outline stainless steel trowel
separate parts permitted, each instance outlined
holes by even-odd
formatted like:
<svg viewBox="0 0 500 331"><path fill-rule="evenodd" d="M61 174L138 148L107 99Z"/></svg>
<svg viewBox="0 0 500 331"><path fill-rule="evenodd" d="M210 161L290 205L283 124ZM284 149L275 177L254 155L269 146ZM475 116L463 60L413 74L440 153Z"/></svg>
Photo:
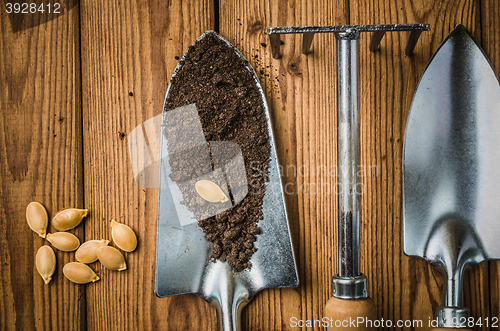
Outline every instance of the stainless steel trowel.
<svg viewBox="0 0 500 331"><path fill-rule="evenodd" d="M458 328L467 326L468 310L463 306L462 293L462 275L465 270L484 260L500 258L500 247L498 239L500 235L500 149L500 85L485 55L463 25L458 25L443 42L431 60L420 81L414 97L406 126L403 159L403 222L404 251L406 255L421 257L438 268L446 277L444 300L443 305L437 309L439 327Z"/></svg>
<svg viewBox="0 0 500 331"><path fill-rule="evenodd" d="M267 288L282 288L298 286L298 277L291 240L275 145L267 103L260 83L252 68L237 49L213 31L206 31L193 45L210 35L222 40L229 50L236 53L245 63L260 93L265 114L270 145L270 158L268 178L262 207L263 217L258 224L260 232L254 244L257 250L250 259L252 267L236 273L226 262L211 261L210 255L211 243L206 240L203 231L198 224L199 216L195 216L182 202L182 183L173 179L171 166L169 161L177 152L189 153L182 149L183 144L177 144L183 134L188 133L191 150L195 150L198 158L207 155L205 138L198 118L195 105L187 105L181 109L166 111L167 100L171 97L172 84L167 89L162 122L160 173L155 293L160 297L191 293L197 294L219 310L222 331L239 330L239 316L242 309L258 291ZM229 164L236 170L240 169L243 158L236 155L230 160L224 160L224 166L219 167L216 161L212 160L214 169L211 175L214 181L227 179L228 188L231 183L231 173L228 169ZM234 203L245 198L246 190L236 192L233 188L231 196ZM231 206L231 200L219 205L221 211L210 209L206 217L212 216ZM210 142L211 151L213 155L216 146L228 142ZM174 124L181 122L188 124L179 130ZM181 68L182 59L172 77L177 74ZM226 186L222 185L223 192L229 197Z"/></svg>

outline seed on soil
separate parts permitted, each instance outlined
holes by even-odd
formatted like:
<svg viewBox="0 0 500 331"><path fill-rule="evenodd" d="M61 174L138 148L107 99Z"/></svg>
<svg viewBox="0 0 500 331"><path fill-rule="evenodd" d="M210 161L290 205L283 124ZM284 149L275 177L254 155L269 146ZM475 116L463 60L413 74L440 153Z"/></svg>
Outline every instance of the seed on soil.
<svg viewBox="0 0 500 331"><path fill-rule="evenodd" d="M219 186L215 183L211 181L207 180L199 180L195 185L196 190L201 197L207 201L212 202L219 202L223 203L229 200L228 198Z"/></svg>
<svg viewBox="0 0 500 331"><path fill-rule="evenodd" d="M97 250L102 247L108 245L109 240L91 240L82 244L78 249L75 254L77 261L87 264L92 263L98 260Z"/></svg>
<svg viewBox="0 0 500 331"><path fill-rule="evenodd" d="M27 222L30 228L40 236L40 237L45 238L48 224L48 215L46 210L44 206L37 202L32 202L28 204L26 211L26 216Z"/></svg>
<svg viewBox="0 0 500 331"><path fill-rule="evenodd" d="M66 232L57 232L50 234L52 233L47 234L46 239L57 249L61 251L65 251L67 252L76 250L80 246L80 242L78 238L74 235L70 233Z"/></svg>
<svg viewBox="0 0 500 331"><path fill-rule="evenodd" d="M100 279L91 268L84 264L77 262L71 262L66 264L63 268L63 272L66 278L73 282L77 284L84 284L97 281Z"/></svg>
<svg viewBox="0 0 500 331"><path fill-rule="evenodd" d="M52 220L52 224L57 230L61 231L65 231L73 228L80 224L83 218L87 216L88 210L84 209L68 208L69 209L64 209L60 211L54 216Z"/></svg>
<svg viewBox="0 0 500 331"><path fill-rule="evenodd" d="M111 220L111 229L113 242L122 250L126 252L130 252L134 251L137 246L137 238L134 231L128 226L124 224Z"/></svg>
<svg viewBox="0 0 500 331"><path fill-rule="evenodd" d="M56 257L54 252L50 246L44 244L37 252L35 262L36 269L43 279L46 285L49 283L53 274L55 270L56 264Z"/></svg>
<svg viewBox="0 0 500 331"><path fill-rule="evenodd" d="M98 249L97 254L99 260L103 266L111 270L116 270L120 271L128 269L127 268L125 259L121 252L115 248L110 246L104 246Z"/></svg>

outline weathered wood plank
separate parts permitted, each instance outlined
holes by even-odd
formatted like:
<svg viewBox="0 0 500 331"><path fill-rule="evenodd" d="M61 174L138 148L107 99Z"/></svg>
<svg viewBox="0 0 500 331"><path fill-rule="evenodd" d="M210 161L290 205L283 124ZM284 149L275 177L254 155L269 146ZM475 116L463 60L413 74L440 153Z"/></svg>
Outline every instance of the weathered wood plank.
<svg viewBox="0 0 500 331"><path fill-rule="evenodd" d="M0 276L0 330L85 330L86 324L84 288L71 283L62 274L63 265L73 259L72 253L64 253L56 250L57 267L51 282L46 286L34 266L35 255L40 246L50 244L31 231L26 222L25 209L29 202L38 201L45 205L50 215L65 207L83 207L83 183L81 101L79 37L79 7L64 7L64 14L54 18L46 12L42 14L25 14L10 20L2 4L0 19ZM83 226L71 231L83 240ZM50 227L48 231L57 231Z"/></svg>
<svg viewBox="0 0 500 331"><path fill-rule="evenodd" d="M483 0L481 3L481 43L482 47L489 59L495 71L498 79L500 76L500 2L492 0ZM490 315L490 321L492 317L500 318L500 261L491 261L489 263L490 271L489 276L490 306L491 304ZM500 320L498 325L500 328Z"/></svg>
<svg viewBox="0 0 500 331"><path fill-rule="evenodd" d="M126 135L137 126L161 112L167 85L177 61L174 57L180 56L195 39L214 24L212 2L207 0L194 1L132 1L128 2L106 1L85 1L81 2L82 14L82 44L84 133L85 200L92 213L86 224L86 239L110 238L109 221L114 219L132 227L138 235L139 245L135 252L126 254L128 270L120 273L107 270L97 263L92 266L100 273L101 281L87 288L88 330L147 330L216 329L215 310L197 296L186 296L158 299L154 294L154 280L156 241L157 190L139 187L135 182L130 163Z"/></svg>
<svg viewBox="0 0 500 331"><path fill-rule="evenodd" d="M363 265L368 274L369 288L377 305L379 318L394 320L423 320L423 329L427 330L429 317L434 318L434 309L442 303L443 280L441 275L423 260L404 256L402 246L402 156L404 129L414 91L427 63L442 41L457 24L462 23L480 40L479 3L467 0L434 2L430 1L415 2L404 0L392 2L372 0L351 1L350 8L351 24L400 23L430 23L432 32L423 32L412 59L404 56L405 33L387 33L382 42L380 51L375 54L368 52L369 35L361 39L360 65L361 97L360 101L361 115L361 132L362 164L375 166L377 173L365 178L366 190L362 200L363 222L362 237L367 241L362 245ZM465 286L465 302L476 318L483 315L483 311L488 311L488 268L483 264L472 271Z"/></svg>
<svg viewBox="0 0 500 331"><path fill-rule="evenodd" d="M315 35L312 46L312 53L306 56L301 53L301 37L291 35L281 36L283 58L279 60L272 59L268 37L264 33L266 28L273 26L342 24L347 22L344 1L227 1L220 1L220 32L244 54L257 72L263 86L270 107L280 163L282 167L291 228L300 280L299 289L266 290L258 294L245 310L243 321L246 330L292 330L291 317L300 320L321 318L324 304L331 295L331 278L336 271L336 245L334 239L336 213L335 176L335 90L334 35Z"/></svg>

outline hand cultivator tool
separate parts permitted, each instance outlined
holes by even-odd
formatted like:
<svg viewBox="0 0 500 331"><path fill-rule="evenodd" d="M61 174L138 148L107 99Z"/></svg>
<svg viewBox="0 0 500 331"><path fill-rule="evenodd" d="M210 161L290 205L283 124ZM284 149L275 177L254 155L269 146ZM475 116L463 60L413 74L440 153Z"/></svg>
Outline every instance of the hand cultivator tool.
<svg viewBox="0 0 500 331"><path fill-rule="evenodd" d="M409 31L409 36L405 52L407 56L411 55L419 37L422 31L428 31L430 27L426 24L398 24L394 25L354 25L332 26L277 27L266 29L270 39L274 59L280 57L280 34L303 34L302 51L306 55L308 52L315 33L334 33L337 41L337 162L339 191L338 196L338 246L339 274L333 277L333 297L328 302L325 308L325 316L341 322L359 317L374 320L376 316L376 309L372 300L368 295L366 287L366 277L360 271L360 252L359 247L360 233L359 229L360 219L359 187L360 181L359 174L359 143L358 58L359 46L358 39L362 32L372 32L370 51L376 51L386 31ZM333 325L331 330L349 329ZM364 329L370 327L359 325L357 329Z"/></svg>

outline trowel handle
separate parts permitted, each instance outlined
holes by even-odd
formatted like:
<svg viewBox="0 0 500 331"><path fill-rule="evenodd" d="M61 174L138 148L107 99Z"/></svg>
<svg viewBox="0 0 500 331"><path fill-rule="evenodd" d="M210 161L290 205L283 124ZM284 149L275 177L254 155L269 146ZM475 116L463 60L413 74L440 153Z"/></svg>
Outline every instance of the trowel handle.
<svg viewBox="0 0 500 331"><path fill-rule="evenodd" d="M240 318L242 309L246 306L249 301L246 296L246 291L243 291L239 288L228 286L226 287L222 287L223 290L218 293L219 294L218 298L212 301L211 305L215 306L218 312L221 331L241 331L241 325Z"/></svg>
<svg viewBox="0 0 500 331"><path fill-rule="evenodd" d="M325 307L323 316L329 319L327 330L329 331L338 330L357 330L361 331L368 330L375 330L375 327L370 327L365 323L358 323L356 327L352 327L351 321L358 321L359 318L364 318L364 321L369 320L376 322L376 307L374 301L369 297L365 299L357 300L348 300L331 297L327 302Z"/></svg>
<svg viewBox="0 0 500 331"><path fill-rule="evenodd" d="M242 306L238 306L226 305L225 308L222 303L219 311L220 331L241 331L241 325L240 318L241 314Z"/></svg>

